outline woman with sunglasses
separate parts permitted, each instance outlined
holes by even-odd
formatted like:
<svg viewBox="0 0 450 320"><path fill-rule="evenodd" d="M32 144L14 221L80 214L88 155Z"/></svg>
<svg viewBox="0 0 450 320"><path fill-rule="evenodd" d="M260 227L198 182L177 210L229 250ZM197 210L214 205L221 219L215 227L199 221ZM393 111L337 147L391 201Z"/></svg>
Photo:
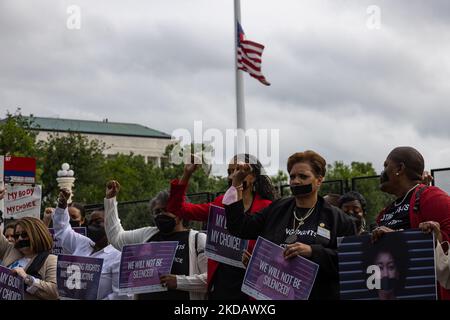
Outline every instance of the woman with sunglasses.
<svg viewBox="0 0 450 320"><path fill-rule="evenodd" d="M3 265L11 269L24 280L25 288L25 300L33 300L37 299L48 300L53 300L58 299L58 295L56 278L57 262L57 257L50 253L53 246L53 242L52 237L44 223L40 220L32 217L25 217L16 221L14 232L14 236L16 240L15 244L10 243L2 234L0 237L0 257Z"/></svg>

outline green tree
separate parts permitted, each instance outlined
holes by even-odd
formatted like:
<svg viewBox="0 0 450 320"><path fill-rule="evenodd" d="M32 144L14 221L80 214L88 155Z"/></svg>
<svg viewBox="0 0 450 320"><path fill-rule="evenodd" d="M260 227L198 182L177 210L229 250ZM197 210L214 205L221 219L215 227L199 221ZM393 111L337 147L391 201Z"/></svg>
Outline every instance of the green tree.
<svg viewBox="0 0 450 320"><path fill-rule="evenodd" d="M33 122L33 116L27 117L22 116L18 108L14 114L7 112L6 118L0 121L0 155L10 155L28 157L36 157L36 140L37 132L30 130Z"/></svg>
<svg viewBox="0 0 450 320"><path fill-rule="evenodd" d="M336 161L332 164L327 165L327 172L325 181L336 180L342 180L346 181L350 184L352 178L361 177L368 177L364 179L354 179L354 190L362 194L365 198L367 202L367 206L366 210L367 216L367 221L370 223L374 222L376 216L393 198L389 195L380 191L379 188L379 178L372 176L376 176L376 172L371 163L353 162L349 165L344 164L342 161ZM324 189L331 187L324 185Z"/></svg>
<svg viewBox="0 0 450 320"><path fill-rule="evenodd" d="M46 141L40 141L38 144L39 155L38 160L38 165L42 170L41 180L43 187L42 199L45 206L49 206L53 205L57 198L58 192L58 187L56 179L56 175L62 164L66 162L70 164L75 173L76 180L75 181L74 196L73 200L84 203L91 203L104 198L104 192L105 178L103 174L103 170L105 159L102 153L105 147L103 144L96 140L90 140L85 136L73 133L70 133L66 135L50 134Z"/></svg>

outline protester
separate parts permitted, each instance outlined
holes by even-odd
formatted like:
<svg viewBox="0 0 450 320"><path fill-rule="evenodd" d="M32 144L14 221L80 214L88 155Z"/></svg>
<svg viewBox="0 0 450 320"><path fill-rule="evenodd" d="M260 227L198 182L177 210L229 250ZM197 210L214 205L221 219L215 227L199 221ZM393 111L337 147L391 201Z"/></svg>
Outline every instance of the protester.
<svg viewBox="0 0 450 320"><path fill-rule="evenodd" d="M53 300L58 299L58 294L56 280L57 256L50 254L53 244L52 237L43 222L38 219L30 217L24 217L16 221L14 235L16 240L15 244L10 243L2 234L0 237L0 257L3 265L11 269L24 280L25 290L24 300L30 300L40 299L45 300ZM0 193L0 200L2 200L4 193Z"/></svg>
<svg viewBox="0 0 450 320"><path fill-rule="evenodd" d="M366 201L364 197L359 193L355 191L350 191L345 194L339 198L338 207L345 213L357 219L356 220L357 233L361 234L367 231L366 222Z"/></svg>
<svg viewBox="0 0 450 320"><path fill-rule="evenodd" d="M110 181L107 185L106 197L104 202L106 213L105 225L108 238L112 245L120 251L126 245L160 241L179 241L172 267L171 274L161 276L160 279L163 286L167 286L168 290L164 292L146 293L136 295L138 300L205 300L207 288L207 259L204 250L206 243L206 235L186 228L183 224L183 220L168 211L166 207L169 196L166 190L161 192L150 202L150 209L155 218L156 227L146 227L134 230L126 231L122 227L118 215L116 197L120 189L118 181Z"/></svg>
<svg viewBox="0 0 450 320"><path fill-rule="evenodd" d="M284 253L285 259L302 256L318 264L320 268L309 299L339 299L339 289L337 251L337 238L343 236L350 236L356 233L355 225L350 218L337 208L328 204L318 193L326 172L326 162L317 152L309 151L292 154L288 160L287 167L290 177L290 185L293 196L275 201L268 207L252 215L245 214L244 205L239 187L250 173L250 167L245 164L239 164L231 175L232 185L227 191L223 199L225 206L227 218L227 228L231 234L246 239L255 239L259 236L285 247Z"/></svg>
<svg viewBox="0 0 450 320"><path fill-rule="evenodd" d="M243 203L245 212L252 214L261 210L269 205L276 195L275 190L269 177L265 174L261 163L254 157L248 154L234 156L227 168L229 177L234 171L238 162L249 163L252 169L252 173L246 176L242 182L241 191L243 195ZM175 214L183 219L207 222L211 205L223 207L222 201L223 195L216 198L213 202L201 204L193 204L186 202L185 197L190 178L195 171L200 166L197 164L186 164L184 170L181 180L172 180L170 188L170 195L166 210ZM214 300L247 300L250 298L241 291L242 282L245 275L245 269L232 266L209 259L208 262L208 285L209 299ZM255 242L253 241L248 244L249 255L254 247ZM231 185L231 179L229 178L229 182Z"/></svg>
<svg viewBox="0 0 450 320"><path fill-rule="evenodd" d="M16 241L14 236L15 236L14 232L15 228L15 222L11 222L13 223L8 223L4 229L3 233L5 237L8 241L9 242L14 245Z"/></svg>
<svg viewBox="0 0 450 320"><path fill-rule="evenodd" d="M339 207L339 200L341 196L342 195L331 193L330 193L323 196L324 200L330 204L331 205L336 206L334 207Z"/></svg>
<svg viewBox="0 0 450 320"><path fill-rule="evenodd" d="M73 202L69 204L68 210L70 218L70 225L73 227L87 227L88 225L86 219L86 212L84 207L81 203Z"/></svg>
<svg viewBox="0 0 450 320"><path fill-rule="evenodd" d="M434 221L439 223L443 241L449 241L450 227L450 197L442 190L436 187L422 184L424 168L424 160L422 155L415 149L411 147L397 147L390 152L384 163L384 169L381 175L380 188L384 192L395 195L398 199L389 205L378 215L377 220L378 227L373 231L372 236L375 241L385 233L397 230L404 230L414 228L418 228L421 222ZM440 290L441 298L450 299L450 294L444 290Z"/></svg>
<svg viewBox="0 0 450 320"><path fill-rule="evenodd" d="M87 227L87 237L74 231L71 227L67 202L70 195L70 191L66 189L62 189L59 194L58 205L53 216L53 226L55 231L55 235L64 251L71 255L103 259L103 264L101 273L97 300L116 300L129 299L130 297L126 295L118 295L119 290L118 287L121 256L121 252L108 243L104 226L104 211L93 211Z"/></svg>

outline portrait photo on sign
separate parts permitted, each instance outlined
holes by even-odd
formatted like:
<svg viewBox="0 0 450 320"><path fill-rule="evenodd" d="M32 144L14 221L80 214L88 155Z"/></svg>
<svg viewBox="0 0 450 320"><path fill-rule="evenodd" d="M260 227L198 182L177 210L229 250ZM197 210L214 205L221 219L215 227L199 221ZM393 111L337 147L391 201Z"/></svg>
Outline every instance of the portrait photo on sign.
<svg viewBox="0 0 450 320"><path fill-rule="evenodd" d="M338 251L340 286L340 298L346 300L360 299L365 300L397 300L402 299L437 300L437 292L434 259L434 240L432 235L423 233L417 229L388 233L372 244L371 235L344 237L338 247Z"/></svg>

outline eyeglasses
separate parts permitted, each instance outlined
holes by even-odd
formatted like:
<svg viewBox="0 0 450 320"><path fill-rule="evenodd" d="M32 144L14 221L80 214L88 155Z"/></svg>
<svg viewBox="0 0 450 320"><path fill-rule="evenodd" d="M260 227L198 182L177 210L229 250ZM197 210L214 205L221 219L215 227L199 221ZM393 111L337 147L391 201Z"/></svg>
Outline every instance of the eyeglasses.
<svg viewBox="0 0 450 320"><path fill-rule="evenodd" d="M20 236L23 239L28 238L28 236L27 232L24 232L20 233L16 233L14 234L14 238L17 240Z"/></svg>

